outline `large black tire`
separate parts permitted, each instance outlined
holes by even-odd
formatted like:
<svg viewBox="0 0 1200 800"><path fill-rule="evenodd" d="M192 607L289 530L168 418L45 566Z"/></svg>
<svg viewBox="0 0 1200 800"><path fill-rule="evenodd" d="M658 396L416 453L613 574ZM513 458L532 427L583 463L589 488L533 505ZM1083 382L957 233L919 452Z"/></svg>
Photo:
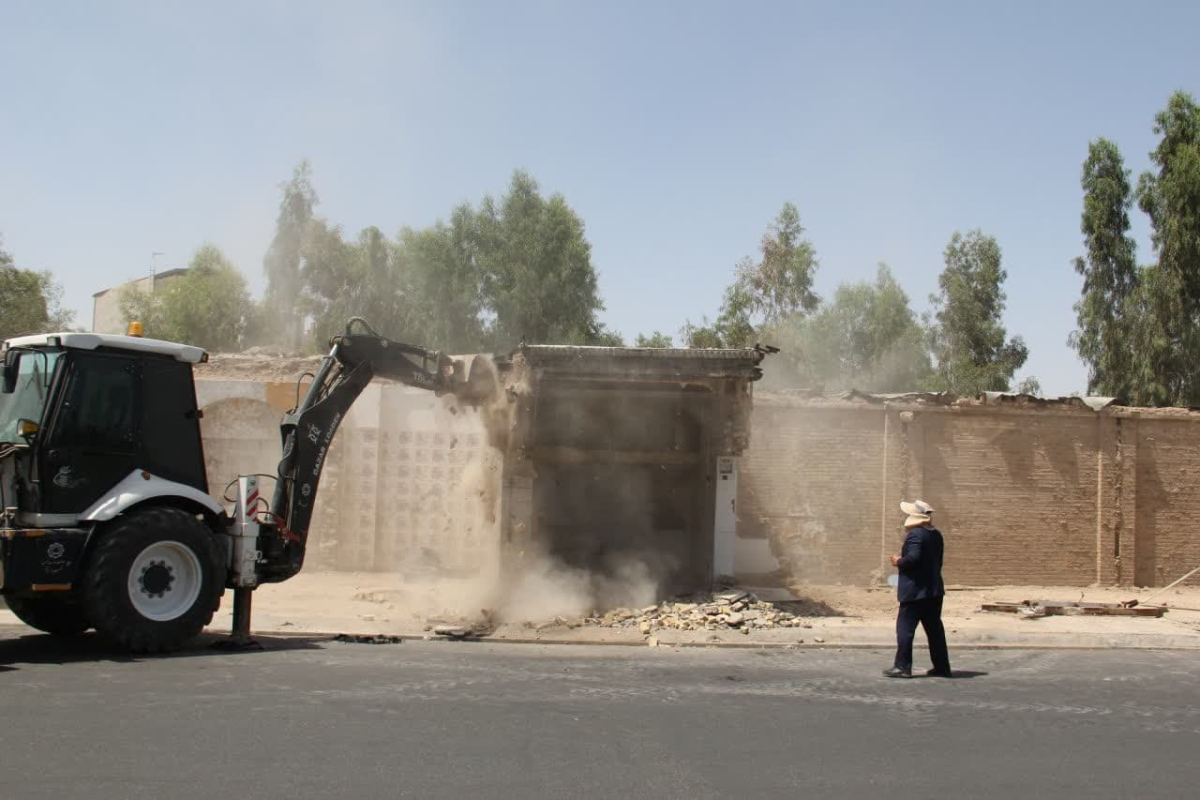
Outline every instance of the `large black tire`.
<svg viewBox="0 0 1200 800"><path fill-rule="evenodd" d="M198 634L211 620L224 591L225 569L217 537L199 518L185 511L169 507L151 507L120 516L102 530L89 558L83 582L83 598L87 616L96 631L125 650L137 653L171 652Z"/></svg>
<svg viewBox="0 0 1200 800"><path fill-rule="evenodd" d="M26 625L49 634L66 637L77 636L83 633L91 626L80 605L72 598L60 593L46 593L35 597L6 597L5 601L12 612Z"/></svg>

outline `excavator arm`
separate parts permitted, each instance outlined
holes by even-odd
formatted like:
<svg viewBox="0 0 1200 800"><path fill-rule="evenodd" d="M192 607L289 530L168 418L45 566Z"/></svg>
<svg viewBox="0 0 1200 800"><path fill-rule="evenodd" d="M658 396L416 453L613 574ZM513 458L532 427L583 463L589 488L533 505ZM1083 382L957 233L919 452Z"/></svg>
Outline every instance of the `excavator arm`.
<svg viewBox="0 0 1200 800"><path fill-rule="evenodd" d="M360 318L351 318L344 333L331 337L329 353L322 361L303 398L281 423L282 455L270 514L277 536L264 536L259 578L264 582L280 582L298 573L303 565L307 538L322 471L336 432L354 402L374 376L390 379L440 395L451 394L466 404L477 405L496 395L495 373L476 357L469 370L462 360L454 359L441 352L390 340L377 334Z"/></svg>

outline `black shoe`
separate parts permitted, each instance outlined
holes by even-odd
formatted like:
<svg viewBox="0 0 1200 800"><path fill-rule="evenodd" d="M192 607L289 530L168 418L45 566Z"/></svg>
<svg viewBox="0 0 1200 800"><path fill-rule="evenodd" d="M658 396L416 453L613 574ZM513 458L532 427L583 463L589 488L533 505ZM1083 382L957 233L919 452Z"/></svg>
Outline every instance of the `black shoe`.
<svg viewBox="0 0 1200 800"><path fill-rule="evenodd" d="M925 674L930 677L949 678L953 678L953 673L950 669L940 670L935 668L928 670Z"/></svg>
<svg viewBox="0 0 1200 800"><path fill-rule="evenodd" d="M890 678L912 678L911 670L906 670L896 667L894 667L883 671L883 675Z"/></svg>

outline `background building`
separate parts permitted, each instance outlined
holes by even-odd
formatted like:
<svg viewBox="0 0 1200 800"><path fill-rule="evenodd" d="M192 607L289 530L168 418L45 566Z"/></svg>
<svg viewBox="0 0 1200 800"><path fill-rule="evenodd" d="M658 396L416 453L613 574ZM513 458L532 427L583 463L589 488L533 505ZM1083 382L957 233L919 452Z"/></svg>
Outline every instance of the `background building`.
<svg viewBox="0 0 1200 800"><path fill-rule="evenodd" d="M120 292L127 287L135 287L140 290L151 292L162 289L187 271L186 267L166 270L113 287L96 292L93 296L93 315L92 332L110 334L122 334L126 332L127 326L120 309Z"/></svg>

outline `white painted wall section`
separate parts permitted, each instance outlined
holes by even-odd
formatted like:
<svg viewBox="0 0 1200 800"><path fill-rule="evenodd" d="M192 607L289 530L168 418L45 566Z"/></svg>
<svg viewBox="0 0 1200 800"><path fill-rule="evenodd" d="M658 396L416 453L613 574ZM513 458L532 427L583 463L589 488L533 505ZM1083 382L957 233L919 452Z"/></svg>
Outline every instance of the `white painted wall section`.
<svg viewBox="0 0 1200 800"><path fill-rule="evenodd" d="M714 535L714 548L713 569L715 577L735 575L736 533L737 459L732 457L718 457L717 468Z"/></svg>

